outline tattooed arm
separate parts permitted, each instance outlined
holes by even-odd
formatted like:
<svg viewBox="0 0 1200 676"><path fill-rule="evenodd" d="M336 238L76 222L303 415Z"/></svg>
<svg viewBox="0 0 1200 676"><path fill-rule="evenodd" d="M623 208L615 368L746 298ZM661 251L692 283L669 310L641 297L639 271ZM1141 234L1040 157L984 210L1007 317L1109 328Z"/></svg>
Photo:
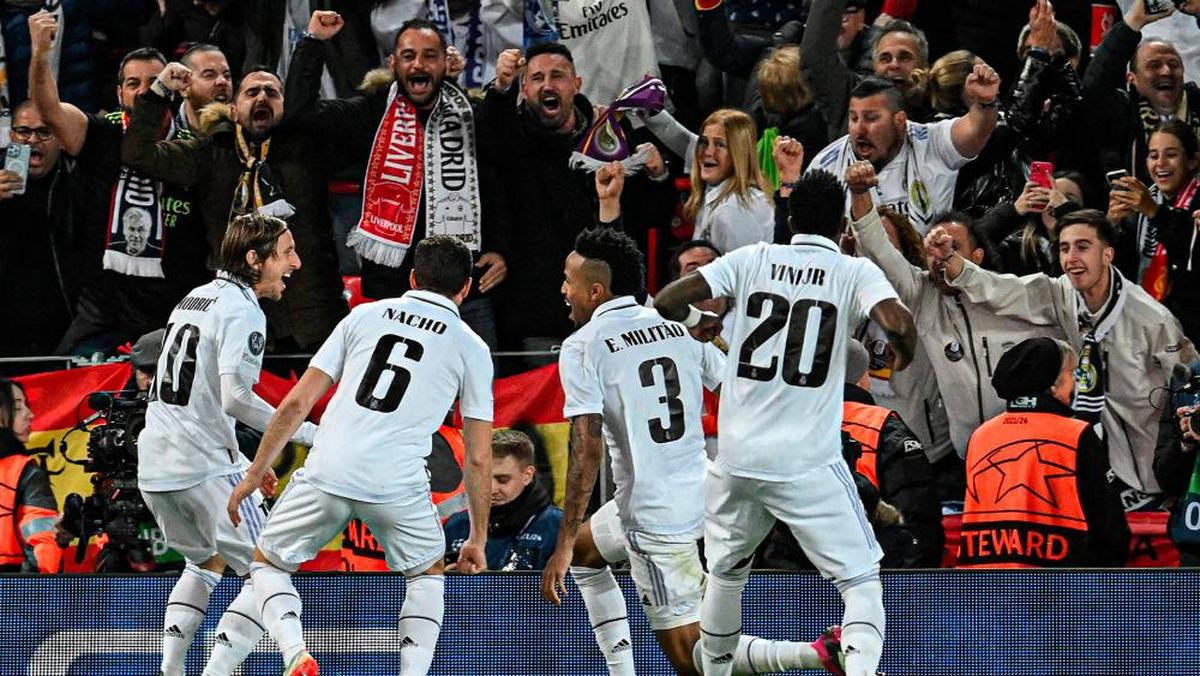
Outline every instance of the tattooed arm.
<svg viewBox="0 0 1200 676"><path fill-rule="evenodd" d="M585 414L571 418L571 431L569 445L569 459L563 517L555 550L543 571L542 580L542 595L556 605L561 604L561 598L566 596L565 578L572 561L575 541L584 521L584 517L597 477L603 449L601 432L603 420L601 414Z"/></svg>

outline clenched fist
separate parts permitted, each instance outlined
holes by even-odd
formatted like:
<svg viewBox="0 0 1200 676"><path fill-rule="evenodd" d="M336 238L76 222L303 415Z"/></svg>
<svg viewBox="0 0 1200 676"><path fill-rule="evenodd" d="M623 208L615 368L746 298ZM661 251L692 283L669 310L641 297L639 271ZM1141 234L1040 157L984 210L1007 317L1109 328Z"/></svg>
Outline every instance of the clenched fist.
<svg viewBox="0 0 1200 676"><path fill-rule="evenodd" d="M319 10L313 12L307 29L310 34L317 39L323 41L331 39L341 30L344 25L344 20L339 13L332 11Z"/></svg>
<svg viewBox="0 0 1200 676"><path fill-rule="evenodd" d="M520 74L526 63L524 56L519 49L507 49L500 53L497 60L495 78L493 86L496 91L505 91Z"/></svg>
<svg viewBox="0 0 1200 676"><path fill-rule="evenodd" d="M874 166L868 161L857 161L848 166L844 178L847 187L852 194L861 194L866 192L878 184L878 179L876 175Z"/></svg>
<svg viewBox="0 0 1200 676"><path fill-rule="evenodd" d="M189 87L191 83L193 73L189 68L178 62L173 62L166 65L159 73L156 78L161 87L170 92L178 93L183 91Z"/></svg>

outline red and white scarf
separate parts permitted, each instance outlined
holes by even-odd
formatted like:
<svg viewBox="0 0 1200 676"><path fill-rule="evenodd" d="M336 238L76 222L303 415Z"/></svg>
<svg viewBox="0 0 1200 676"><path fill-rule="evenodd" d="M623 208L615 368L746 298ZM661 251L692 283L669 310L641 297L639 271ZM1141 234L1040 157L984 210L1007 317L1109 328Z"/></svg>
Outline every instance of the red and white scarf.
<svg viewBox="0 0 1200 676"><path fill-rule="evenodd" d="M426 200L426 235L444 234L460 238L474 253L480 250L480 203L473 114L469 100L455 85L443 81L437 103L427 123L423 125L413 104L399 93L398 83L391 84L388 107L377 130L367 166L361 219L346 241L365 258L388 267L400 267L412 245L422 198Z"/></svg>
<svg viewBox="0 0 1200 676"><path fill-rule="evenodd" d="M1161 301L1170 293L1170 283L1166 248L1159 242L1157 230L1153 223L1142 214L1139 219L1139 246L1142 256L1140 285L1156 300ZM1192 202L1200 188L1200 179L1193 178L1176 196L1172 203L1175 209L1190 210ZM1152 184L1148 190L1157 203L1162 204L1166 201L1156 185ZM1196 233L1193 229L1193 247ZM1189 257L1189 271L1192 263Z"/></svg>

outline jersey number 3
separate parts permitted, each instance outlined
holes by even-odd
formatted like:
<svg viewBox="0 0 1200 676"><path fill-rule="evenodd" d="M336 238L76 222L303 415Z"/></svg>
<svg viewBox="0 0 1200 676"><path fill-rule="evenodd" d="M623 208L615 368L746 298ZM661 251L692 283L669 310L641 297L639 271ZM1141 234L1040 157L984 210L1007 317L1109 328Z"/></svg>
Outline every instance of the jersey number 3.
<svg viewBox="0 0 1200 676"><path fill-rule="evenodd" d="M411 381L411 372L401 366L390 361L394 348L401 343L404 347L403 357L413 361L420 361L424 352L423 346L415 340L397 335L389 334L381 337L377 343L355 397L355 401L360 405L373 411L391 412L397 409ZM376 391L385 374L390 374L390 380L382 396L376 396Z"/></svg>
<svg viewBox="0 0 1200 676"><path fill-rule="evenodd" d="M663 418L651 419L647 421L651 438L656 443L668 443L681 439L685 430L684 407L680 398L681 390L677 367L674 361L666 357L661 357L642 362L639 366L639 375L642 386L648 388L656 386L655 367L659 367L662 372L665 395L658 398L659 403L666 404L668 409L667 425L663 424Z"/></svg>
<svg viewBox="0 0 1200 676"><path fill-rule="evenodd" d="M781 330L787 329L786 338L783 344L782 378L786 384L799 387L820 387L827 378L836 328L837 307L825 301L802 299L789 307L787 299L776 294L756 292L749 296L746 309L747 317L763 317L765 303L770 303L770 311L762 322L748 334L740 350L737 377L760 381L772 381L778 370L778 357L773 354L766 366L753 363L754 352Z"/></svg>

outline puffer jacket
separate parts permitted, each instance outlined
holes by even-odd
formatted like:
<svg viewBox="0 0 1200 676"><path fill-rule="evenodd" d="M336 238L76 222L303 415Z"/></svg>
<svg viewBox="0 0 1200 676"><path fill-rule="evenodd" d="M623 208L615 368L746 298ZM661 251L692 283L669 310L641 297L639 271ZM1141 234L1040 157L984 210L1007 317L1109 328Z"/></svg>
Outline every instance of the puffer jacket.
<svg viewBox="0 0 1200 676"><path fill-rule="evenodd" d="M861 219L851 222L859 252L879 266L913 315L916 325L921 327L920 340L927 353L946 407L952 442L959 456L964 457L971 432L982 423L1004 410L1005 402L996 394L991 382L993 371L1003 353L1026 338L1041 336L1064 338L1063 332L1057 326L998 314L986 305L971 301L962 294L950 295L942 293L925 270L911 265L891 243L875 210L871 211Z"/></svg>
<svg viewBox="0 0 1200 676"><path fill-rule="evenodd" d="M1190 364L1198 358L1195 347L1184 335L1177 319L1132 281L1124 280L1125 305L1115 325L1100 342L1107 376L1107 397L1101 420L1111 466L1117 477L1130 487L1148 494L1162 493L1153 469L1162 405L1159 395L1168 383L1174 364ZM1076 311L1076 292L1066 275L1054 278L1039 273L1020 277L989 272L967 262L962 273L950 283L961 291L964 299L1000 320L1032 323L1044 330L1055 330L1078 350L1085 337L1079 326Z"/></svg>

